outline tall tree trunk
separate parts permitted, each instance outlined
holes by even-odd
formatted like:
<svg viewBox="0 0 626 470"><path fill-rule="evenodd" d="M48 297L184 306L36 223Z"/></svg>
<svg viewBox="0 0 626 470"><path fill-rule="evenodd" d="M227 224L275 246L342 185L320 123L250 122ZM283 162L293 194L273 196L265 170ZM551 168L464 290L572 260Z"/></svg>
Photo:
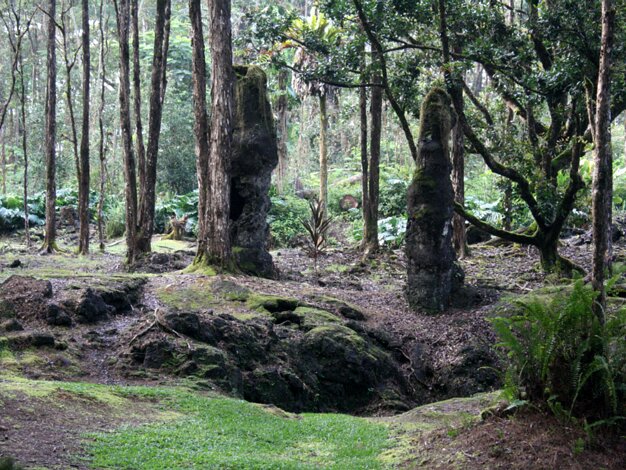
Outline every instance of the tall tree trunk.
<svg viewBox="0 0 626 470"><path fill-rule="evenodd" d="M455 197L455 202L464 205L464 133L461 125L457 123L452 130L452 180ZM468 255L468 248L466 238L465 220L457 213L455 213L452 220L453 228L453 242L455 250L460 259ZM460 95L453 98L458 100L459 105L462 109L463 105L462 89L460 87L454 92Z"/></svg>
<svg viewBox="0 0 626 470"><path fill-rule="evenodd" d="M287 87L288 71L285 69L280 69L278 77L278 86L280 95L277 100L276 112L278 116L277 122L278 140L278 156L277 179L277 187L280 194L284 191L288 165L287 145L288 137L287 115L288 107Z"/></svg>
<svg viewBox="0 0 626 470"><path fill-rule="evenodd" d="M70 50L70 46L68 37L70 34L68 30L70 26L66 22L67 11L63 11L61 15L61 29L63 54L63 58L65 66L66 75L65 94L68 108L71 134L71 141L76 171L76 176L78 184L80 185L81 173L80 160L78 148L78 142L76 122L74 110L72 79L72 71L76 63L76 54L72 59Z"/></svg>
<svg viewBox="0 0 626 470"><path fill-rule="evenodd" d="M364 85L359 90L360 129L360 150L362 174L361 180L362 188L362 211L364 223L363 230L363 237L361 247L366 255L368 250L367 241L371 238L370 232L374 229L372 225L371 214L369 207L370 202L369 191L369 166L368 143L368 123L367 100L367 90ZM366 73L366 57L364 47L362 53L360 76L361 86L368 81Z"/></svg>
<svg viewBox="0 0 626 470"><path fill-rule="evenodd" d="M377 251L378 247L378 216L379 194L379 181L381 149L382 119L383 89L381 86L374 86L371 90L371 122L370 145L370 156L368 182L369 187L368 192L368 228L364 238L365 246L364 244L365 254ZM376 71L372 77L372 82L377 84L381 83L380 71ZM375 67L380 67L380 57L378 51L373 54Z"/></svg>
<svg viewBox="0 0 626 470"><path fill-rule="evenodd" d="M319 148L320 183L319 196L319 200L325 217L327 213L328 191L328 151L327 147L328 141L328 124L327 101L327 95L322 91L319 95L320 123Z"/></svg>
<svg viewBox="0 0 626 470"><path fill-rule="evenodd" d="M100 67L100 100L98 114L99 140L98 146L100 167L100 193L98 205L98 225L99 247L100 251L104 251L104 208L105 194L106 172L105 137L104 128L105 85L106 68L105 57L105 36L104 34L105 28L103 24L103 4L104 0L100 0L99 13L99 25L100 47L99 55Z"/></svg>
<svg viewBox="0 0 626 470"><path fill-rule="evenodd" d="M195 150L199 197L198 206L198 240L204 244L207 238L208 199L210 193L208 167L209 158L208 119L206 108L206 67L204 41L201 12L201 0L190 0L189 9L192 32L192 88L194 119ZM206 250L206 244L201 248Z"/></svg>
<svg viewBox="0 0 626 470"><path fill-rule="evenodd" d="M0 131L0 137L2 140L1 158L2 174L2 192L3 196L6 196L6 181L7 177L6 168L6 140L5 135L6 131L2 128Z"/></svg>
<svg viewBox="0 0 626 470"><path fill-rule="evenodd" d="M210 195L208 203L207 238L199 242L197 262L213 265L225 270L232 267L232 259L230 235L230 161L232 152L234 95L234 82L235 78L232 63L231 8L231 0L208 0L208 5L210 30L209 41L212 62L211 71L212 109L209 133L209 179Z"/></svg>
<svg viewBox="0 0 626 470"><path fill-rule="evenodd" d="M139 190L139 196L138 207L142 207L142 198L145 191L144 187L146 179L146 153L143 135L143 130L141 104L141 88L139 42L139 22L138 18L139 0L131 0L130 9L131 7L131 28L133 55L133 67L132 84L133 102L135 126L135 150L137 161L137 167ZM141 212L137 223L141 225Z"/></svg>
<svg viewBox="0 0 626 470"><path fill-rule="evenodd" d="M26 95L22 52L20 49L19 54L19 64L21 92L20 95L20 106L22 129L21 142L24 161L23 180L23 201L25 242L27 247L31 246L29 227L28 187L28 172L29 166L27 147L27 134L26 111Z"/></svg>
<svg viewBox="0 0 626 470"><path fill-rule="evenodd" d="M48 40L47 51L47 81L45 111L45 144L46 166L46 213L45 236L42 249L43 252L51 253L57 249L56 240L56 156L55 152L56 140L56 28L55 20L56 12L56 0L50 0L48 4L47 36Z"/></svg>
<svg viewBox="0 0 626 470"><path fill-rule="evenodd" d="M151 239L154 229L155 204L156 200L156 183L158 150L162 116L163 103L166 85L166 70L171 8L171 0L157 0L154 50L152 68L149 118L148 131L148 144L145 162L145 181L142 187L139 223L139 230L136 244L138 253L147 253L151 251Z"/></svg>
<svg viewBox="0 0 626 470"><path fill-rule="evenodd" d="M115 0L119 49L119 69L120 85L119 89L120 111L120 119L124 160L125 195L126 203L125 216L127 252L126 260L129 265L134 264L136 257L136 248L135 244L137 228L137 193L136 166L132 143L130 108L130 64L129 41L129 31L130 15L129 0Z"/></svg>
<svg viewBox="0 0 626 470"><path fill-rule="evenodd" d="M593 245L592 286L599 294L598 300L594 305L594 311L600 322L605 323L606 294L604 284L605 272L610 266L609 249L611 226L612 180L612 164L610 100L611 70L611 54L613 43L615 16L615 5L614 0L602 0L602 30L599 71L596 100L594 130L594 165L592 189Z"/></svg>
<svg viewBox="0 0 626 470"><path fill-rule="evenodd" d="M79 254L87 254L89 251L89 227L90 229L89 204L90 171L89 152L89 114L90 108L89 104L90 98L90 61L89 0L82 0L82 26L83 96L82 125L80 151L80 170L79 193L79 218L80 222L79 243Z"/></svg>

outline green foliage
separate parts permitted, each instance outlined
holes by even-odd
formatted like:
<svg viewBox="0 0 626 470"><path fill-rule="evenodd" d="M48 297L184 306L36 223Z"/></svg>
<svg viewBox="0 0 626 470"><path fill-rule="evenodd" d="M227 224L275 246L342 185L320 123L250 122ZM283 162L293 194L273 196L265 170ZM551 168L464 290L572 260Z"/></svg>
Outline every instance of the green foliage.
<svg viewBox="0 0 626 470"><path fill-rule="evenodd" d="M22 195L8 195L0 198L0 231L9 231L24 228L24 200ZM39 226L45 224L45 193L41 192L28 197L29 222L30 226ZM62 207L68 206L77 207L78 201L78 192L74 189L66 188L62 188L57 191L56 207L58 211ZM94 214L98 199L98 194L92 191L89 198L89 202L90 214Z"/></svg>
<svg viewBox="0 0 626 470"><path fill-rule="evenodd" d="M166 231L168 227L170 217L174 216L179 219L186 215L188 216L187 223L185 227L185 231L191 233L195 233L198 221L198 191L196 190L187 194L177 195L167 198L161 199L157 204L155 210L155 232L162 233Z"/></svg>
<svg viewBox="0 0 626 470"><path fill-rule="evenodd" d="M304 235L306 232L300 221L308 216L308 206L305 200L289 194L281 195L271 194L271 207L268 216L268 222L270 226L271 240L272 247L285 247L292 246L297 237Z"/></svg>
<svg viewBox="0 0 626 470"><path fill-rule="evenodd" d="M378 220L378 241L380 246L385 246L393 249L398 248L403 244L405 238L407 225L407 219L405 215L400 217L389 217ZM353 224L353 231L352 235L355 241L361 241L363 234L363 227L362 221L358 221Z"/></svg>
<svg viewBox="0 0 626 470"><path fill-rule="evenodd" d="M379 200L379 215L383 217L396 217L407 213L407 194L409 183L408 177L406 178L390 177L381 181Z"/></svg>
<svg viewBox="0 0 626 470"><path fill-rule="evenodd" d="M310 218L301 221L309 236L308 251L309 255L314 259L316 268L317 266L317 259L322 252L327 242L327 236L328 230L332 221L332 217L330 218L325 216L324 206L317 200L309 201L310 214Z"/></svg>
<svg viewBox="0 0 626 470"><path fill-rule="evenodd" d="M105 232L108 239L122 236L125 231L125 203L120 199L113 199L107 205L107 209L105 213Z"/></svg>
<svg viewBox="0 0 626 470"><path fill-rule="evenodd" d="M494 318L492 322L499 339L498 346L506 352L509 362L506 378L508 388L517 397L547 403L553 411L571 416L585 417L589 421L626 416L626 343L624 337L626 330L626 310L607 312L607 320L603 326L591 310L597 294L580 280L573 285L570 293L544 297L535 296L527 300L516 301L513 315Z"/></svg>

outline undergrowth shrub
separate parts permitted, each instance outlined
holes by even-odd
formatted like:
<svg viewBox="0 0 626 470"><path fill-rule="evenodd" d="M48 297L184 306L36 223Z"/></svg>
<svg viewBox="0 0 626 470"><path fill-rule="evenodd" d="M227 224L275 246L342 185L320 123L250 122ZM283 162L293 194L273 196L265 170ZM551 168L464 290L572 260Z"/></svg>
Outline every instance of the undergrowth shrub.
<svg viewBox="0 0 626 470"><path fill-rule="evenodd" d="M293 246L295 239L306 234L306 230L300 221L309 217L309 209L307 201L290 194L278 195L270 193L271 207L268 216L268 222L270 226L271 240L272 246L276 248Z"/></svg>
<svg viewBox="0 0 626 470"><path fill-rule="evenodd" d="M185 228L185 232L189 233L196 234L198 219L198 198L199 200L198 190L195 190L190 193L161 198L157 203L155 209L155 233L164 233L169 229L170 219L173 215L178 219L188 216Z"/></svg>
<svg viewBox="0 0 626 470"><path fill-rule="evenodd" d="M107 202L104 216L106 237L110 239L112 238L121 237L125 231L125 203L123 199L116 200L114 199Z"/></svg>
<svg viewBox="0 0 626 470"><path fill-rule="evenodd" d="M505 380L507 390L516 398L547 404L556 414L582 418L589 422L607 424L622 423L626 414L626 309L607 309L605 325L600 323L591 308L598 294L580 280L573 285L571 292L552 296L537 296L515 302L513 314L491 319L499 340L498 346L509 356Z"/></svg>

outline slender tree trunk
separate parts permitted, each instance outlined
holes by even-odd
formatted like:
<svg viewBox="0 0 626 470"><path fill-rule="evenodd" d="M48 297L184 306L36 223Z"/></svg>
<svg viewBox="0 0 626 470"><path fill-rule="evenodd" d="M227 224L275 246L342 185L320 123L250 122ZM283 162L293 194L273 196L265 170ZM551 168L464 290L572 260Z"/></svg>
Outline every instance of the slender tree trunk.
<svg viewBox="0 0 626 470"><path fill-rule="evenodd" d="M369 200L368 205L368 228L365 240L365 253L371 253L378 250L378 216L379 194L379 183L381 148L382 120L383 88L380 86L374 86L371 90L371 122L370 145L370 159L368 181L369 188L368 193ZM372 83L381 84L381 78L380 74L377 70L372 77ZM380 66L379 53L374 52L374 62L376 66Z"/></svg>
<svg viewBox="0 0 626 470"><path fill-rule="evenodd" d="M368 251L367 241L371 238L370 233L373 229L370 210L369 181L369 166L368 143L368 123L367 100L367 90L363 85L359 91L360 129L360 149L362 173L361 184L362 182L362 211L364 223L363 230L363 238L361 247L366 255ZM361 63L360 78L361 84L365 84L368 80L366 74L366 57L365 52L363 49Z"/></svg>
<svg viewBox="0 0 626 470"><path fill-rule="evenodd" d="M47 54L47 81L45 111L45 144L46 166L46 213L45 236L42 251L50 253L57 249L56 240L56 156L55 152L56 140L56 28L55 20L56 12L56 0L50 0L48 4L47 35L48 39Z"/></svg>
<svg viewBox="0 0 626 470"><path fill-rule="evenodd" d="M452 130L452 172L451 176L455 195L455 201L464 206L464 135L462 126L457 123ZM453 242L455 250L460 259L467 256L469 251L467 246L466 235L465 221L459 214L455 213L452 220L453 228ZM459 100L459 106L463 107L462 89L458 89L458 93L462 96L456 98Z"/></svg>
<svg viewBox="0 0 626 470"><path fill-rule="evenodd" d="M5 133L6 133L4 129L0 129L1 130L0 137L2 140L1 161L2 171L2 192L3 196L6 196L6 181L7 177L6 168L6 148Z"/></svg>
<svg viewBox="0 0 626 470"><path fill-rule="evenodd" d="M21 92L20 95L20 106L22 129L21 142L24 161L23 182L23 200L24 220L25 242L27 247L31 247L31 243L29 231L29 218L28 195L28 171L29 167L27 147L27 134L26 111L26 95L22 52L20 49L19 54L19 63Z"/></svg>
<svg viewBox="0 0 626 470"><path fill-rule="evenodd" d="M288 108L287 89L287 85L288 71L284 69L280 69L278 77L278 86L280 95L277 100L276 112L278 116L277 122L278 140L278 156L277 179L277 187L280 194L285 190L285 182L287 175L288 162L287 147L288 136L287 115Z"/></svg>
<svg viewBox="0 0 626 470"><path fill-rule="evenodd" d="M166 70L170 20L170 0L157 0L154 50L152 67L151 86L148 132L148 144L145 162L145 180L142 186L139 224L139 230L136 244L138 253L147 253L151 251L151 239L154 229L155 204L156 200L156 181L158 150L162 116L163 103L166 85Z"/></svg>
<svg viewBox="0 0 626 470"><path fill-rule="evenodd" d="M105 36L104 34L105 28L103 24L103 4L104 0L100 0L99 14L100 58L100 99L98 115L99 139L98 147L100 167L100 193L98 205L98 225L99 249L103 252L105 248L104 239L104 211L106 172L105 138L104 125L105 87L106 66L105 59Z"/></svg>
<svg viewBox="0 0 626 470"><path fill-rule="evenodd" d="M139 0L131 0L131 28L133 55L133 64L132 87L135 125L135 150L137 161L137 167L139 190L139 196L138 207L142 207L142 199L145 192L144 186L146 179L146 153L143 135L143 130L141 104L141 89L139 43L139 31L138 18ZM141 212L137 223L141 225Z"/></svg>
<svg viewBox="0 0 626 470"><path fill-rule="evenodd" d="M134 264L136 257L136 248L135 244L137 228L137 193L136 166L132 143L130 109L130 64L129 41L129 31L130 15L129 0L115 0L119 48L119 65L120 87L119 91L120 107L120 122L121 126L124 161L125 192L126 206L125 212L126 220L127 263L130 265Z"/></svg>
<svg viewBox="0 0 626 470"><path fill-rule="evenodd" d="M82 125L80 151L80 170L79 193L79 218L80 222L79 245L79 254L87 254L89 251L89 230L90 226L89 205L90 174L89 145L90 77L90 61L89 0L82 0L82 49L83 55L82 59L83 63L83 96Z"/></svg>
<svg viewBox="0 0 626 470"><path fill-rule="evenodd" d="M203 30L201 12L201 0L190 0L189 9L192 32L192 71L194 123L195 150L199 197L198 206L198 239L201 245L200 252L206 250L208 207L208 200L210 192L208 168L209 157L208 124L208 118L206 108L206 67Z"/></svg>
<svg viewBox="0 0 626 470"><path fill-rule="evenodd" d="M327 95L322 92L319 96L320 120L319 151L320 180L319 201L322 207L324 217L327 213L328 191L328 151L327 147L328 135Z"/></svg>
<svg viewBox="0 0 626 470"><path fill-rule="evenodd" d="M208 203L207 238L200 241L197 262L214 265L222 269L232 268L232 259L230 235L230 162L232 151L233 128L234 74L232 63L231 9L231 0L208 0L208 4L210 31L209 40L212 62L211 70L212 110L209 133L209 177L210 197Z"/></svg>
<svg viewBox="0 0 626 470"><path fill-rule="evenodd" d="M80 187L81 172L80 161L78 147L78 141L73 99L72 72L76 62L76 57L70 58L70 45L68 44L69 26L66 22L66 11L61 14L61 29L63 53L63 58L65 66L66 77L65 92L69 115L71 135L71 143L73 152L76 171L76 177Z"/></svg>
<svg viewBox="0 0 626 470"><path fill-rule="evenodd" d="M610 252L609 248L611 233L612 175L612 165L610 99L611 71L611 54L613 43L615 16L615 5L614 0L602 0L602 30L599 71L596 100L594 130L594 165L592 189L593 245L592 286L600 294L594 308L594 312L602 324L605 320L606 294L604 285L605 273L610 265Z"/></svg>

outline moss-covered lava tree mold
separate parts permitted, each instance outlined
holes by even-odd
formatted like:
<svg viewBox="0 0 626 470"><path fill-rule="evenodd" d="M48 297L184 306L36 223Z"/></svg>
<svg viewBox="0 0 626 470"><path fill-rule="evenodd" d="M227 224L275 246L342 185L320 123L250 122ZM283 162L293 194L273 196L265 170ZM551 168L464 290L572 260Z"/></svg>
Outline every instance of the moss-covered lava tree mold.
<svg viewBox="0 0 626 470"><path fill-rule="evenodd" d="M407 299L413 309L431 311L443 311L449 306L452 296L463 284L463 272L456 262L456 256L452 244L452 221L454 196L450 175L451 167L448 142L454 118L450 98L445 91L439 88L433 88L424 99L421 111L421 125L419 137L419 148L415 174L409 187L407 199L408 219L406 238L407 270Z"/></svg>

